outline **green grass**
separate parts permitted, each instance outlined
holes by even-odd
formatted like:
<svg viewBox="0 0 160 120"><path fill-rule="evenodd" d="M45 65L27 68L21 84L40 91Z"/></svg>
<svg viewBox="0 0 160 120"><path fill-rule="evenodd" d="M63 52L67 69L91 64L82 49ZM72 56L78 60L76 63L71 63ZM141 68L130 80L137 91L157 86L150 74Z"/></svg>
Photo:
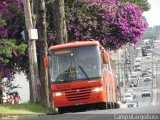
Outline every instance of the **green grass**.
<svg viewBox="0 0 160 120"><path fill-rule="evenodd" d="M55 111L50 109L38 104L30 103L25 104L11 105L0 105L0 115L25 115L29 114L27 115L32 114L54 114L55 112Z"/></svg>

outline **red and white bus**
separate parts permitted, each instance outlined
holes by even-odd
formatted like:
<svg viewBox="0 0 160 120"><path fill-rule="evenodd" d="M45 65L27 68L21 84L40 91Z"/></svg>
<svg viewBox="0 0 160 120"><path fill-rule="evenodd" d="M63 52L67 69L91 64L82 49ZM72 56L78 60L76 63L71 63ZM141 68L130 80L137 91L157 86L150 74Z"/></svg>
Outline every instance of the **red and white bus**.
<svg viewBox="0 0 160 120"><path fill-rule="evenodd" d="M68 108L70 108L76 106L80 106L84 107L88 105L93 106L99 109L113 108L117 108L118 107L117 100L117 85L115 76L112 74L109 60L110 60L109 55L107 52L98 41L76 41L78 42L74 42L68 43L52 46L49 48L48 55L44 58L45 67L49 69L50 74L51 90L52 98L54 105L54 107L58 108L58 112L61 113L67 112Z"/></svg>

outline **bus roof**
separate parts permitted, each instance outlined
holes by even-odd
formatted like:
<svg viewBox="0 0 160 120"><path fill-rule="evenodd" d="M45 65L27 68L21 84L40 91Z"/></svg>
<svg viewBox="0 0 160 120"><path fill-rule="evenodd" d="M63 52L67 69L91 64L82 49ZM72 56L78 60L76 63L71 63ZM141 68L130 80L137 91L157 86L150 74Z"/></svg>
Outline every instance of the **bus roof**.
<svg viewBox="0 0 160 120"><path fill-rule="evenodd" d="M99 42L97 41L74 41L76 42L71 42L63 44L55 45L50 47L49 50L54 50L64 48L70 48L74 47L87 46L95 45L99 45Z"/></svg>

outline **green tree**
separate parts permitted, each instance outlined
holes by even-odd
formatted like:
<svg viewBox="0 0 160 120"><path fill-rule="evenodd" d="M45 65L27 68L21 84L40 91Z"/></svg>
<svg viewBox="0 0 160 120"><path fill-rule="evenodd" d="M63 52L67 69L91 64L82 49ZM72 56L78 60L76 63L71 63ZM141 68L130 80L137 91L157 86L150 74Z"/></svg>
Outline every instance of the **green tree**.
<svg viewBox="0 0 160 120"><path fill-rule="evenodd" d="M148 11L151 7L151 6L148 2L147 0L119 0L122 2L129 2L134 3L139 6L144 10L142 11Z"/></svg>
<svg viewBox="0 0 160 120"><path fill-rule="evenodd" d="M16 45L16 40L12 39L0 39L0 62L1 62L5 64L9 63L9 62L14 55L15 57L18 56L17 52L20 54L24 54L25 52L25 50L27 46L26 44Z"/></svg>
<svg viewBox="0 0 160 120"><path fill-rule="evenodd" d="M21 56L25 55L25 51L27 46L23 40L21 34L20 34L22 30L24 25L23 18L22 9L21 9L23 5L22 0L2 0L2 2L0 2L0 75L1 79L4 78L12 79L13 74L16 72L21 70L24 71L26 70L26 66L27 64L23 61L23 57Z"/></svg>
<svg viewBox="0 0 160 120"><path fill-rule="evenodd" d="M143 39L159 39L158 36L159 38L160 29L160 25L155 25L157 26L150 27L146 30L142 38Z"/></svg>

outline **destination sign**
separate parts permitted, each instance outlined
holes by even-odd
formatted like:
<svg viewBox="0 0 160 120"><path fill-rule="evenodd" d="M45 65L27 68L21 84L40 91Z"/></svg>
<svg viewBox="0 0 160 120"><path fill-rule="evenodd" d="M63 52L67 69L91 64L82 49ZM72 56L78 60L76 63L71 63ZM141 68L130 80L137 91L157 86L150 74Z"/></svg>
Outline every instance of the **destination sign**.
<svg viewBox="0 0 160 120"><path fill-rule="evenodd" d="M59 50L61 51L56 51L55 54L68 54L72 52L71 50Z"/></svg>

